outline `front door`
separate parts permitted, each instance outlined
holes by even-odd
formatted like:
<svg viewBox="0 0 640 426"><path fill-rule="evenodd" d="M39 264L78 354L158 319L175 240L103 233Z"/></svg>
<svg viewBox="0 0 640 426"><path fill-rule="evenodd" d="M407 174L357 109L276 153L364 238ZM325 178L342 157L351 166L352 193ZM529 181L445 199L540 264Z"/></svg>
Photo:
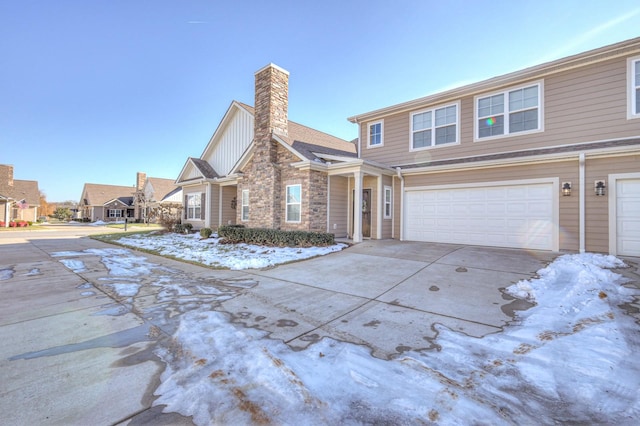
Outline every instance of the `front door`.
<svg viewBox="0 0 640 426"><path fill-rule="evenodd" d="M371 236L371 189L363 189L362 198L362 216L361 220L362 226L362 237L366 238L370 238ZM355 205L353 209L355 215ZM352 220L352 227L354 223ZM354 201L355 199L355 193L354 195Z"/></svg>

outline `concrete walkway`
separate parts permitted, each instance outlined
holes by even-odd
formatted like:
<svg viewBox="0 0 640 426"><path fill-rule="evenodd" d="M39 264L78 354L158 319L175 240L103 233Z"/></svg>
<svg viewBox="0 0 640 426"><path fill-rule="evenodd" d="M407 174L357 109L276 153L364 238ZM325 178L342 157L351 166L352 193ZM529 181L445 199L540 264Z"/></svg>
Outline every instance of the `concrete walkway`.
<svg viewBox="0 0 640 426"><path fill-rule="evenodd" d="M521 279L530 278L555 257L555 253L390 241L367 241L339 253L261 271L217 271L146 254L135 253L137 263L126 277L113 266L123 256L120 249L81 236L101 230L89 227L60 228L55 231L0 232L0 376L0 424L191 424L190 419L174 414L161 414L162 407L151 407L164 365L152 352L157 345L168 345L182 313L204 306L229 313L235 323L271 331L271 337L283 340L295 348L303 348L326 336L368 346L376 357L389 358L405 351L434 348L436 322L475 337L498 331L512 319L513 310L527 307L503 294L500 290ZM115 283L134 283L139 289L129 297L115 290Z"/></svg>

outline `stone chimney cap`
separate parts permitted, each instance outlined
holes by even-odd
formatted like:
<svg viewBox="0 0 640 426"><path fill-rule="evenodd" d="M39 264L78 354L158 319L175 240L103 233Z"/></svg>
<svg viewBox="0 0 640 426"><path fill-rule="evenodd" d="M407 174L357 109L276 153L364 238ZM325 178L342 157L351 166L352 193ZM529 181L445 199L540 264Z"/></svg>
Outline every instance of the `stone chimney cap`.
<svg viewBox="0 0 640 426"><path fill-rule="evenodd" d="M256 71L254 75L256 75L264 70L268 68L273 68L279 70L287 75L291 74L286 70L273 63L269 63L269 64Z"/></svg>

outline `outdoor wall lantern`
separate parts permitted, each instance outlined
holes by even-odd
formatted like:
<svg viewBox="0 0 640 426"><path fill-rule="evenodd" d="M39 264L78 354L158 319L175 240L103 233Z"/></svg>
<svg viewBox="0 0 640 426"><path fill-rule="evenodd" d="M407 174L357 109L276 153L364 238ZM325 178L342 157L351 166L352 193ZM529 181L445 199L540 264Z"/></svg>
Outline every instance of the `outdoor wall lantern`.
<svg viewBox="0 0 640 426"><path fill-rule="evenodd" d="M606 189L605 181L603 180L597 180L599 181L595 181L595 194L598 196L604 196L605 194L605 187Z"/></svg>
<svg viewBox="0 0 640 426"><path fill-rule="evenodd" d="M237 206L237 199L235 196L231 201L231 209L234 209L235 210Z"/></svg>
<svg viewBox="0 0 640 426"><path fill-rule="evenodd" d="M570 196L571 194L572 185L571 182L563 182L562 185L562 195L565 196Z"/></svg>

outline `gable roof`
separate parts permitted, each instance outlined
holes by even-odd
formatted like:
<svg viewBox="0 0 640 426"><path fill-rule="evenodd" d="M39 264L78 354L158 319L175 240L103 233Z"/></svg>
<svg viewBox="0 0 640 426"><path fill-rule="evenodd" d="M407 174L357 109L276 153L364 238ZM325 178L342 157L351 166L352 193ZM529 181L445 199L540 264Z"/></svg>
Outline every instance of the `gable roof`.
<svg viewBox="0 0 640 426"><path fill-rule="evenodd" d="M5 199L12 199L18 201L24 200L31 206L36 206L40 205L40 193L37 181L29 180L23 180L13 179L13 185L5 188L3 192L7 192L0 194Z"/></svg>
<svg viewBox="0 0 640 426"><path fill-rule="evenodd" d="M356 144L352 141L348 141L290 120L288 122L288 136L278 134L279 138L290 146L294 147L294 143L298 142L303 143L308 146L312 145L316 147L315 151L320 152L324 149L335 150L355 156L357 155ZM248 111L251 115L255 115L253 107L237 101L234 101ZM316 158L315 156L308 156L301 153L308 159L312 160Z"/></svg>
<svg viewBox="0 0 640 426"><path fill-rule="evenodd" d="M373 120L386 115L409 111L433 104L448 102L464 97L482 93L500 87L517 84L522 81L538 78L575 68L584 66L634 53L640 52L640 37L632 39L599 48L527 68L521 70L449 90L444 91L406 102L349 117L348 120L353 123Z"/></svg>
<svg viewBox="0 0 640 426"><path fill-rule="evenodd" d="M135 187L131 186L122 186L86 183L85 183L81 199L81 203L85 203L86 205L101 206L113 200L118 199L126 203L125 199L132 198L128 205L132 205L133 195L135 191Z"/></svg>
<svg viewBox="0 0 640 426"><path fill-rule="evenodd" d="M302 160L323 161L313 153L331 154L346 157L357 158L357 148L355 142L344 140L326 133L292 121L288 121L288 135L274 135L274 139ZM219 142L228 126L236 116L234 112L241 111L249 115L252 121L256 110L250 105L233 100L204 150L200 158L189 157L175 182L185 184L205 179L224 178L204 158L213 154L213 149ZM233 175L252 155L254 146L253 141L245 139L246 147L236 159L234 165L230 168L229 175ZM250 130L252 136L253 126Z"/></svg>
<svg viewBox="0 0 640 426"><path fill-rule="evenodd" d="M145 188L148 183L152 187L153 191L152 196L156 201L160 201L166 197L169 194L180 188L176 186L175 181L171 179L150 177L146 179Z"/></svg>

